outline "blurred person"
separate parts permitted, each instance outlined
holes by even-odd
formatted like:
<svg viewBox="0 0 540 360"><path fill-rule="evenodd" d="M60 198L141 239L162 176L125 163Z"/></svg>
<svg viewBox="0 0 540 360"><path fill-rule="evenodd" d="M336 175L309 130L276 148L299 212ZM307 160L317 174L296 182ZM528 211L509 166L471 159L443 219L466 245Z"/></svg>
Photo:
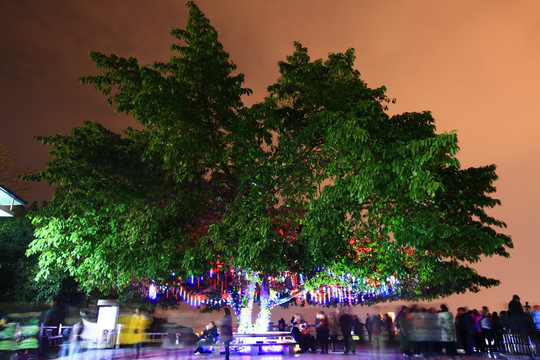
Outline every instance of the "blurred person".
<svg viewBox="0 0 540 360"><path fill-rule="evenodd" d="M384 326L388 336L389 345L395 345L395 335L394 324L392 318L390 317L388 313L385 313L383 320Z"/></svg>
<svg viewBox="0 0 540 360"><path fill-rule="evenodd" d="M225 351L225 360L229 360L230 352L230 343L233 340L232 327L233 322L230 310L229 308L224 308L224 316L221 323L221 329L220 340L224 343Z"/></svg>
<svg viewBox="0 0 540 360"><path fill-rule="evenodd" d="M365 344L364 335L364 325L361 321L359 317L355 314L353 317L353 329L354 335L358 337L358 342L361 344Z"/></svg>
<svg viewBox="0 0 540 360"><path fill-rule="evenodd" d="M52 327L52 329L48 329L50 336L58 336L59 325L63 323L66 317L66 308L64 303L60 302L55 302L53 306L42 314L42 322L44 326ZM42 354L46 354L50 352L56 352L56 349L49 340L41 342L40 351Z"/></svg>
<svg viewBox="0 0 540 360"><path fill-rule="evenodd" d="M424 314L424 319L423 323L425 340L424 343L424 355L429 357L436 353L436 347L440 344L442 340L440 328L438 324L438 314L435 308L429 308Z"/></svg>
<svg viewBox="0 0 540 360"><path fill-rule="evenodd" d="M319 323L325 316L324 312L322 311L317 311L315 315L315 319L314 323L316 327Z"/></svg>
<svg viewBox="0 0 540 360"><path fill-rule="evenodd" d="M169 323L167 319L163 320L165 321L160 321L158 325L156 320L153 324L157 326L157 329L152 329L152 333L157 330L160 332L168 334L163 340L161 347L166 352L168 360L178 360L178 352L181 347L181 336L180 327L175 324Z"/></svg>
<svg viewBox="0 0 540 360"><path fill-rule="evenodd" d="M328 347L330 334L330 330L328 320L324 312L321 311L317 313L316 324L316 338L321 348L321 353L328 354Z"/></svg>
<svg viewBox="0 0 540 360"><path fill-rule="evenodd" d="M139 359L142 348L142 346L144 339L144 334L146 329L147 329L150 322L149 318L142 313L139 308L136 308L130 324L130 327L133 332L133 346L135 350L135 358Z"/></svg>
<svg viewBox="0 0 540 360"><path fill-rule="evenodd" d="M419 355L419 345L418 337L419 339L418 333L416 327L415 318L416 320L417 313L420 313L420 309L414 304L410 307L407 319L408 319L409 329L410 329L408 338L410 343L411 355Z"/></svg>
<svg viewBox="0 0 540 360"><path fill-rule="evenodd" d="M414 356L421 356L426 353L426 342L427 340L426 329L424 325L425 314L427 311L427 309L423 308L415 311L411 312L412 317L413 333L413 352Z"/></svg>
<svg viewBox="0 0 540 360"><path fill-rule="evenodd" d="M60 357L68 356L66 357L70 360L75 358L76 354L78 354L80 350L80 335L83 329L83 324L82 319L85 315L81 311L80 317L76 323L74 323L68 336L67 340L62 345Z"/></svg>
<svg viewBox="0 0 540 360"><path fill-rule="evenodd" d="M494 344L495 351L502 351L503 347L503 340L504 326L502 321L497 312L493 312L492 314L493 330L495 343Z"/></svg>
<svg viewBox="0 0 540 360"><path fill-rule="evenodd" d="M456 337L455 330L455 323L453 315L449 311L448 307L444 303L440 307L440 311L437 316L437 322L439 327L441 331L441 342L447 356L457 357Z"/></svg>
<svg viewBox="0 0 540 360"><path fill-rule="evenodd" d="M168 321L168 319L163 319L161 322L155 321L154 322L155 327L150 332L164 333L167 334L162 343L161 346L165 351L168 360L173 360L186 359L186 354L191 358L192 349L197 345L198 338L192 330L194 329ZM181 351L186 348L186 351Z"/></svg>
<svg viewBox="0 0 540 360"><path fill-rule="evenodd" d="M335 309L337 310L331 314L328 318L329 327L330 331L330 341L332 345L332 349L334 352L338 350L339 339L339 326L338 319L339 309Z"/></svg>
<svg viewBox="0 0 540 360"><path fill-rule="evenodd" d="M495 350L494 345L495 341L493 327L493 322L492 317L487 306L483 306L481 316L480 323L481 331L483 339L482 344L482 352L485 353L493 354Z"/></svg>
<svg viewBox="0 0 540 360"><path fill-rule="evenodd" d="M501 321L503 325L503 332L505 333L509 332L511 328L511 324L507 311L501 311L499 315Z"/></svg>
<svg viewBox="0 0 540 360"><path fill-rule="evenodd" d="M480 325L480 321L482 318L482 316L477 309L470 310L468 313L472 320L472 335L474 346L474 350L477 354L481 354L484 347L482 343L483 343L483 339L482 332Z"/></svg>
<svg viewBox="0 0 540 360"><path fill-rule="evenodd" d="M351 352L355 355L355 345L353 341L352 336L353 324L352 319L347 310L349 309L343 308L340 316L339 317L339 326L342 334L344 347L344 354Z"/></svg>
<svg viewBox="0 0 540 360"><path fill-rule="evenodd" d="M60 302L56 302L52 307L52 308L45 312L44 317L42 321L44 326L53 326L58 328L60 324L64 323L66 316L66 309L65 304ZM52 333L52 335L58 335L58 333Z"/></svg>
<svg viewBox="0 0 540 360"><path fill-rule="evenodd" d="M407 306L402 306L401 309L396 316L395 321L395 326L399 334L400 338L400 342L401 350L404 356L411 356L410 345L410 340L409 338L411 329L410 328L410 324L408 319L409 309Z"/></svg>
<svg viewBox="0 0 540 360"><path fill-rule="evenodd" d="M465 307L459 307L455 320L456 324L456 329L457 337L462 347L467 355L473 355L473 345L472 332L473 322L471 318L467 312Z"/></svg>
<svg viewBox="0 0 540 360"><path fill-rule="evenodd" d="M383 358L384 354L385 346L383 334L384 329L384 325L381 315L377 314L373 316L372 323L372 358L376 359L379 358Z"/></svg>
<svg viewBox="0 0 540 360"><path fill-rule="evenodd" d="M98 336L97 331L97 323L89 321L85 313L81 313L82 329L79 336L79 340L77 343L77 347L75 351L76 355L78 353L84 352L84 358L88 360L93 357L90 350L94 350L97 344L97 340Z"/></svg>
<svg viewBox="0 0 540 360"><path fill-rule="evenodd" d="M372 340L372 318L371 320L369 312L366 316L365 325L366 330L368 339L367 339L370 344Z"/></svg>

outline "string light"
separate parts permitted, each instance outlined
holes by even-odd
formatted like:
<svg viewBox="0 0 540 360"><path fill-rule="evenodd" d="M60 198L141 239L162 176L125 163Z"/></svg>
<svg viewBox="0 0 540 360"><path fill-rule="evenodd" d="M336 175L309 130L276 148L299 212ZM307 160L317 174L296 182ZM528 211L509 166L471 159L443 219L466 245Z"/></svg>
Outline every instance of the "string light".
<svg viewBox="0 0 540 360"><path fill-rule="evenodd" d="M383 297L396 296L399 280L393 275L380 280L360 279L348 273L334 274L327 269L320 268L319 271L334 277L342 285L334 284L329 286L323 285L318 288L310 289L303 289L306 284L306 279L303 275L285 272L276 277L270 276L266 279L269 287L268 302L268 308L280 305L295 298L307 306L310 302L314 304L328 305L330 303L346 303L350 306L371 301ZM235 308L235 313L239 314L243 305L242 298L246 296L248 277L240 270L236 271L232 268L228 268L225 272L213 269L208 273L209 277L191 275L187 284L183 285L180 277L171 283L161 280L158 287L153 279L148 287L147 296L154 301L161 295L168 300L170 292L176 299L197 307L204 305L215 307L230 306ZM255 301L261 300L257 289L254 295ZM171 276L176 278L176 272L170 272Z"/></svg>

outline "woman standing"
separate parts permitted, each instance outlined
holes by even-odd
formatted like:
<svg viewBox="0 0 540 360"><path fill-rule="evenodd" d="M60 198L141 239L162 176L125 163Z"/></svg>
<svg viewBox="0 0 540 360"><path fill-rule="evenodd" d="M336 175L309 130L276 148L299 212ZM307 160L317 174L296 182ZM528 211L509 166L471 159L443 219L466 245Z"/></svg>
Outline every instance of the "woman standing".
<svg viewBox="0 0 540 360"><path fill-rule="evenodd" d="M221 329L220 340L224 343L225 351L225 360L229 360L230 350L230 343L233 339L232 330L232 317L229 308L224 308L224 316L221 323Z"/></svg>
<svg viewBox="0 0 540 360"><path fill-rule="evenodd" d="M449 311L446 305L442 304L440 307L440 311L438 314L438 325L441 330L441 339L442 345L445 349L447 356L456 357L458 356L457 350L455 328L455 323L453 315Z"/></svg>

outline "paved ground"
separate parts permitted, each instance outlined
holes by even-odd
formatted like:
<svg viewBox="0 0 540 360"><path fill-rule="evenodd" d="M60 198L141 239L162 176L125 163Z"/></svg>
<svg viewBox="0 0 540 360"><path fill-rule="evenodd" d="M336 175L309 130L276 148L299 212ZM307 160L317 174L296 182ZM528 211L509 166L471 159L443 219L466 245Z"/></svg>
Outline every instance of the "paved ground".
<svg viewBox="0 0 540 360"><path fill-rule="evenodd" d="M369 346L359 346L354 354L345 355L340 352L330 352L329 354L313 353L309 353L290 355L260 355L256 356L231 354L231 360L284 360L288 359L307 360L351 359L364 360L427 360L424 358L410 358L404 357L398 349L392 348L388 348L381 354L374 353ZM192 349L182 349L169 352L165 349L148 347L142 349L139 359L189 360L212 360L223 359L225 355L207 355L193 354ZM124 349L112 350L91 351L73 356L73 360L119 360L136 359L135 351L129 347ZM486 356L463 356L459 358L462 360L481 360L485 359L518 360L529 360L529 356L511 356L500 354L496 354L490 357ZM66 357L60 357L52 355L46 358L51 359L72 360ZM451 358L443 356L429 358L432 360L450 360Z"/></svg>

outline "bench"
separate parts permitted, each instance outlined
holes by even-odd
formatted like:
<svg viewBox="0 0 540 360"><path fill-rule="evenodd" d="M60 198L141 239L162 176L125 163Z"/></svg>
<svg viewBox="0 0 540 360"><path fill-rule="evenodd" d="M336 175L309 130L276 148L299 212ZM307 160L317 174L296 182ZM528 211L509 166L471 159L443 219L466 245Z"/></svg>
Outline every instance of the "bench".
<svg viewBox="0 0 540 360"><path fill-rule="evenodd" d="M232 348L241 353L248 353L251 355L256 355L268 353L278 353L295 354L298 344L291 336L290 332L268 332L266 333L262 333L236 334L231 345Z"/></svg>
<svg viewBox="0 0 540 360"><path fill-rule="evenodd" d="M237 344L231 345L236 351L240 353L244 353L255 356L256 355L262 355L268 353L280 353L292 355L296 353L298 343L294 342L267 342L263 343L251 343Z"/></svg>
<svg viewBox="0 0 540 360"><path fill-rule="evenodd" d="M524 355L528 355L532 358L537 355L538 355L540 350L536 348L536 345L529 335L525 333L503 333L503 342L505 350L507 354Z"/></svg>
<svg viewBox="0 0 540 360"><path fill-rule="evenodd" d="M39 330L39 339L42 344L49 347L54 346L60 346L63 340L62 323L58 326L46 326L42 323ZM64 325L64 330L66 327ZM44 343L42 342L47 341Z"/></svg>
<svg viewBox="0 0 540 360"><path fill-rule="evenodd" d="M221 355L222 353L221 349L224 345L218 341L217 343L206 345L202 345L202 349L208 353L212 355Z"/></svg>

